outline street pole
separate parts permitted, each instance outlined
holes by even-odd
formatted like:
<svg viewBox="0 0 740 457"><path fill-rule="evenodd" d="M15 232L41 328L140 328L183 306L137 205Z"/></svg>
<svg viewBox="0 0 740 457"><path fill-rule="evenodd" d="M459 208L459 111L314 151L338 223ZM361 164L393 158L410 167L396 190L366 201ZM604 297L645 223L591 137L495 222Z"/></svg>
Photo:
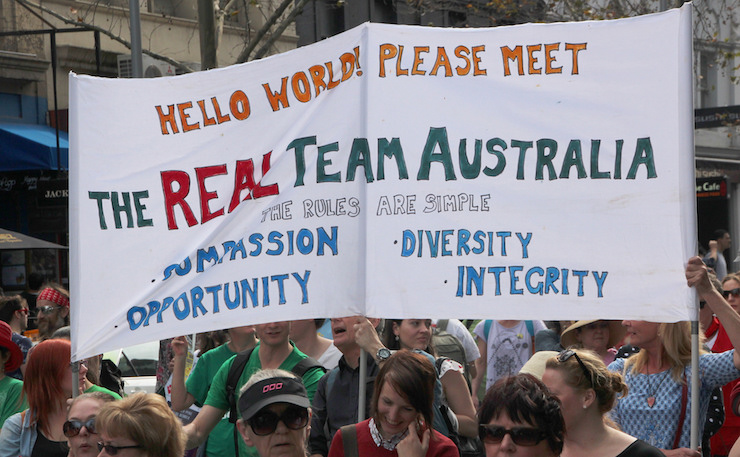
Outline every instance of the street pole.
<svg viewBox="0 0 740 457"><path fill-rule="evenodd" d="M201 65L202 70L217 68L216 41L215 10L213 0L198 0L198 9L199 25L200 43Z"/></svg>
<svg viewBox="0 0 740 457"><path fill-rule="evenodd" d="M143 76L142 51L141 36L141 27L139 5L138 0L129 0L130 16L131 51L132 77L137 78L142 78Z"/></svg>

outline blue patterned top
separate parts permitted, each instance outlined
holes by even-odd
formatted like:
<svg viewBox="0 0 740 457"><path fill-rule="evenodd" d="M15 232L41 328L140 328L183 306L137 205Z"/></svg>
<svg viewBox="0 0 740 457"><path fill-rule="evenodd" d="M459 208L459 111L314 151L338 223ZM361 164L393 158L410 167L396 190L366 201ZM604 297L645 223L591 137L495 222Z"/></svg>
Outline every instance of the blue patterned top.
<svg viewBox="0 0 740 457"><path fill-rule="evenodd" d="M673 380L669 370L648 375L642 374L624 373L625 359L617 359L608 366L609 370L622 373L629 388L628 395L620 399L610 414L613 420L621 427L623 431L660 449L672 449L681 409L682 385ZM701 380L700 391L699 424L703 427L710 397L713 389L740 377L740 371L733 364L734 349L721 353L701 354L699 362L699 373ZM691 367L687 366L684 371L689 386L686 412L679 447L690 447L691 377ZM648 404L648 398L652 395L656 398L652 409ZM702 436L703 430L699 430L698 437Z"/></svg>

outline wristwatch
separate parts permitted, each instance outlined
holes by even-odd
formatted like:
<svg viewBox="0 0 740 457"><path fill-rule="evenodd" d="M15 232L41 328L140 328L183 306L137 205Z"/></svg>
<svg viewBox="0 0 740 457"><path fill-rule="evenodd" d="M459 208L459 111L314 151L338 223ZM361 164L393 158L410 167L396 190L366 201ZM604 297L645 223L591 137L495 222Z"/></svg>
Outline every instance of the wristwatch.
<svg viewBox="0 0 740 457"><path fill-rule="evenodd" d="M382 362L386 360L391 356L391 352L388 348L384 347L381 347L377 352L375 357L378 362Z"/></svg>

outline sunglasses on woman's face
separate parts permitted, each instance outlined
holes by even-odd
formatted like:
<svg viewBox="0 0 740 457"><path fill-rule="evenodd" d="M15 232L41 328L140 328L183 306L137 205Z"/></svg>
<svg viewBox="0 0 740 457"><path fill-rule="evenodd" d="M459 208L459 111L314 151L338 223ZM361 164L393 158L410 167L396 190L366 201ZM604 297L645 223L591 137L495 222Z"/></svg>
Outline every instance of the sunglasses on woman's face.
<svg viewBox="0 0 740 457"><path fill-rule="evenodd" d="M139 445L119 446L107 445L102 442L98 442L97 445L99 451L105 450L106 454L113 456L117 454L119 450L127 449L142 448L141 444Z"/></svg>
<svg viewBox="0 0 740 457"><path fill-rule="evenodd" d="M498 444L502 442L505 435L509 434L513 442L519 446L534 446L538 444L546 438L546 434L538 429L527 427L516 427L511 429L507 429L503 427L494 425L479 425L479 437L484 443L493 444Z"/></svg>
<svg viewBox="0 0 740 457"><path fill-rule="evenodd" d="M63 431L65 436L69 438L76 436L80 433L83 426L87 429L90 434L96 434L95 423L95 418L93 417L86 421L72 420L66 421L63 425Z"/></svg>
<svg viewBox="0 0 740 457"><path fill-rule="evenodd" d="M281 421L291 430L298 430L304 428L308 422L308 409L297 406L290 406L283 411L280 415L270 410L264 410L259 412L248 421L254 433L259 436L265 436L274 433L277 427L278 422Z"/></svg>
<svg viewBox="0 0 740 457"><path fill-rule="evenodd" d="M734 296L736 298L740 297L740 288L734 288L736 289L728 290L724 291L723 294L724 298L727 299L731 296L730 295Z"/></svg>

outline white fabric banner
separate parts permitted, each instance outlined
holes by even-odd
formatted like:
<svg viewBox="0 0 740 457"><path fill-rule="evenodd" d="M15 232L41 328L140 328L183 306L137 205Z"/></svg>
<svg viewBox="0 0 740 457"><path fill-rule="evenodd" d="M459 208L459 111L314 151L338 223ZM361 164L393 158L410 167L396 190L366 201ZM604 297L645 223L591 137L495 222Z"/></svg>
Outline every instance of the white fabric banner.
<svg viewBox="0 0 740 457"><path fill-rule="evenodd" d="M71 75L71 168L70 193L73 359L119 347L189 333L274 321L361 314L378 317L537 319L629 318L665 321L688 319L695 299L684 278L684 264L696 249L693 140L691 6L643 17L610 21L522 25L481 30L366 24L324 41L260 61L176 77L153 79L111 79Z"/></svg>

